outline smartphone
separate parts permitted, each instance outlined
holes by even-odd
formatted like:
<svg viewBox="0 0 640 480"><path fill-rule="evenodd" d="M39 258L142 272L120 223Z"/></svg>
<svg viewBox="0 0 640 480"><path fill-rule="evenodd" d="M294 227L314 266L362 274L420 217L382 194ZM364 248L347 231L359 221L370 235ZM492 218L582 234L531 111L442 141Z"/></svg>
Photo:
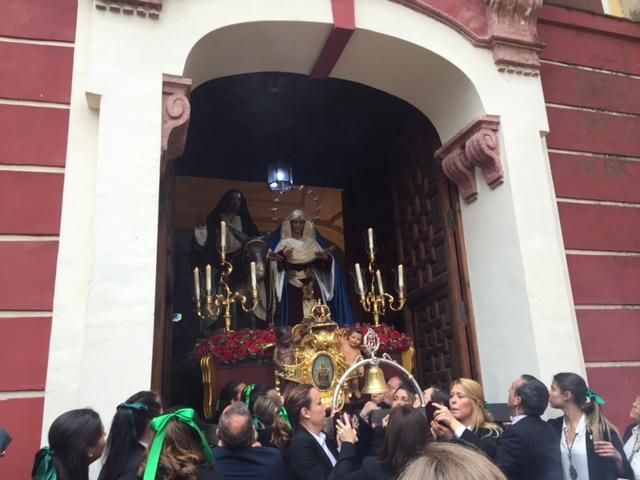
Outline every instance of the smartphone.
<svg viewBox="0 0 640 480"><path fill-rule="evenodd" d="M425 414L427 421L430 425L433 420L434 422L435 414L437 411L437 409L434 403L430 402L429 403L425 405L424 410L425 408Z"/></svg>

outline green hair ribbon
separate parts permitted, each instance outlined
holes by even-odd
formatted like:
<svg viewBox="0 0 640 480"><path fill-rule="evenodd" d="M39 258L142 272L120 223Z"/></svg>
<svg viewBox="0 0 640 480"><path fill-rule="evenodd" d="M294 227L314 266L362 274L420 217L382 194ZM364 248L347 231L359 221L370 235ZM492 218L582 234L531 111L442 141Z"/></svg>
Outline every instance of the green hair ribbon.
<svg viewBox="0 0 640 480"><path fill-rule="evenodd" d="M596 402L599 406L603 406L605 404L605 400L599 395L590 388L588 388L586 394L587 398L591 400Z"/></svg>
<svg viewBox="0 0 640 480"><path fill-rule="evenodd" d="M281 406L278 411L278 415L284 422L287 426L290 431L293 431L290 419L287 411L285 407Z"/></svg>
<svg viewBox="0 0 640 480"><path fill-rule="evenodd" d="M254 390L256 385L255 384L251 384L246 387L245 388L243 392L244 402L247 407L251 410L250 402L251 398L251 396Z"/></svg>
<svg viewBox="0 0 640 480"><path fill-rule="evenodd" d="M32 480L57 480L57 474L53 462L53 458L54 452L48 447L42 447L36 455L37 459L37 467Z"/></svg>
<svg viewBox="0 0 640 480"><path fill-rule="evenodd" d="M122 403L118 405L117 409L127 409L131 411L133 410L138 411L148 411L149 407L145 404L137 402L133 403Z"/></svg>
<svg viewBox="0 0 640 480"><path fill-rule="evenodd" d="M265 425L263 423L258 417L254 416L253 415L252 420L253 424L256 430L257 431L261 431L265 429Z"/></svg>
<svg viewBox="0 0 640 480"><path fill-rule="evenodd" d="M205 456L208 463L213 463L214 459L212 451L203 432L195 421L196 414L194 409L190 408L182 408L173 413L166 414L155 418L151 421L151 427L156 433L150 448L148 459L143 478L143 480L155 480L164 442L166 435L166 429L169 423L175 420L186 424L195 430L198 434L202 443Z"/></svg>

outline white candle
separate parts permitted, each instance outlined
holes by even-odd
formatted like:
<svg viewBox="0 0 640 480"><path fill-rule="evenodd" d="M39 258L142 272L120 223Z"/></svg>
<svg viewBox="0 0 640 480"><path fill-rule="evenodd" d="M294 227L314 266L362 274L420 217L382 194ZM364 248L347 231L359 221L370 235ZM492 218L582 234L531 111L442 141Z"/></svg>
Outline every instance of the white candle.
<svg viewBox="0 0 640 480"><path fill-rule="evenodd" d="M403 265L399 263L398 268L398 290L401 292L405 291L404 290L404 274Z"/></svg>
<svg viewBox="0 0 640 480"><path fill-rule="evenodd" d="M251 263L250 261L250 266L251 284L252 290L256 290L257 289L256 268L256 262L252 261Z"/></svg>
<svg viewBox="0 0 640 480"><path fill-rule="evenodd" d="M220 225L220 234L221 236L220 240L220 244L221 252L225 252L226 250L226 222L221 220Z"/></svg>
<svg viewBox="0 0 640 480"><path fill-rule="evenodd" d="M197 266L194 270L194 285L195 297L198 302L200 299L200 284L199 269Z"/></svg>
<svg viewBox="0 0 640 480"><path fill-rule="evenodd" d="M359 263L355 263L355 271L356 275L358 292L359 294L364 293L364 287L361 269Z"/></svg>
<svg viewBox="0 0 640 480"><path fill-rule="evenodd" d="M381 295L384 294L384 290L382 280L381 273L379 269L377 270L376 271L376 277L378 285L379 292Z"/></svg>
<svg viewBox="0 0 640 480"><path fill-rule="evenodd" d="M373 230L372 228L368 228L368 244L369 252L373 252L374 250Z"/></svg>
<svg viewBox="0 0 640 480"><path fill-rule="evenodd" d="M212 285L212 279L211 275L212 271L211 269L211 265L206 265L206 295L211 295Z"/></svg>

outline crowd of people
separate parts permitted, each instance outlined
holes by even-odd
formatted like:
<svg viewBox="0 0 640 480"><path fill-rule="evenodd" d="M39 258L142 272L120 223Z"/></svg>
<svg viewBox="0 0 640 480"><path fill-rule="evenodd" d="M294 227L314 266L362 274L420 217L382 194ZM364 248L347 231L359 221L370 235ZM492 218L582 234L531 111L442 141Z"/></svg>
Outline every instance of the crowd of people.
<svg viewBox="0 0 640 480"><path fill-rule="evenodd" d="M388 391L349 403L342 411L328 413L318 390L311 385L291 384L282 396L266 385L225 384L216 408L215 429L204 427L193 408L163 409L160 397L151 391L140 391L117 406L107 437L98 413L88 408L69 411L56 418L48 433L49 445L36 452L32 474L34 480L88 480L90 463L103 459L99 480L205 480L222 479L349 480L439 480L443 479L514 480L591 480L640 479L640 396L634 401L630 414L633 421L622 436L603 414L604 399L588 388L583 378L574 373L557 373L549 388L533 376L523 375L514 380L507 395L512 421L502 425L496 424L486 406L483 389L478 382L463 377L452 382L448 393L431 387L422 392L428 407L422 407L417 395L396 376L387 380ZM545 422L542 416L549 406L562 411L563 415Z"/></svg>

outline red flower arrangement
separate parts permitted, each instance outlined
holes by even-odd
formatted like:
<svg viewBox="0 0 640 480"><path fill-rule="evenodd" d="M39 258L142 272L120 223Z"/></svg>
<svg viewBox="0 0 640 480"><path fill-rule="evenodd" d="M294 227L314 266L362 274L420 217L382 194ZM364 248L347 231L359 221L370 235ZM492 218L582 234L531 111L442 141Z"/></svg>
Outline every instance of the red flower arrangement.
<svg viewBox="0 0 640 480"><path fill-rule="evenodd" d="M271 326L263 330L257 330L246 329L216 334L196 345L195 352L198 359L208 355L212 356L217 364L233 364L246 360L258 360L271 358L272 350L267 347L276 344L275 327ZM368 324L356 324L353 328L360 330L364 335L369 327L374 328L380 339L380 348L378 353L391 353L405 351L413 345L412 337L398 331L392 326L383 324L377 327L373 327Z"/></svg>

